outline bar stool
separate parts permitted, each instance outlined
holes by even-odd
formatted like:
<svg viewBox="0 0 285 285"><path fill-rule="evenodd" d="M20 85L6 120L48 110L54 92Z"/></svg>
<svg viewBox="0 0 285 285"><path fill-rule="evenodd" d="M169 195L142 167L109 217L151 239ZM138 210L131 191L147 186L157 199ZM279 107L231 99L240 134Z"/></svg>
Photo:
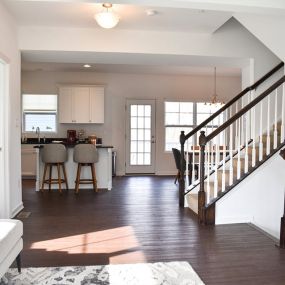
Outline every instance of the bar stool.
<svg viewBox="0 0 285 285"><path fill-rule="evenodd" d="M93 184L93 191L98 192L97 186L96 173L94 163L98 162L98 152L95 145L91 144L80 144L75 146L73 158L74 162L78 163L76 179L75 184L75 194L78 194L79 190L79 184ZM81 179L81 170L82 166L90 166L92 179Z"/></svg>
<svg viewBox="0 0 285 285"><path fill-rule="evenodd" d="M44 189L44 185L47 184L49 185L49 192L51 189L51 185L54 184L58 184L59 186L59 191L61 195L62 193L62 183L66 183L66 190L68 190L68 184L66 172L64 163L67 161L67 151L64 145L52 143L50 144L45 145L42 151L42 160L45 164L41 191L45 190ZM58 174L57 178L53 179L52 176L52 167L56 165ZM61 178L61 174L60 167L62 167L64 178L64 179ZM50 177L46 178L46 174L49 167L49 176Z"/></svg>

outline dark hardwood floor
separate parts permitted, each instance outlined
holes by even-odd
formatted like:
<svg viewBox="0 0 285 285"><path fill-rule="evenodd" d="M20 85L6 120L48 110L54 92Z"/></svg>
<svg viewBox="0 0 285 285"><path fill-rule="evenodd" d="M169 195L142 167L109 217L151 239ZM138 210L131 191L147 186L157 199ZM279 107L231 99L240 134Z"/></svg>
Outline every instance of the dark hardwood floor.
<svg viewBox="0 0 285 285"><path fill-rule="evenodd" d="M24 220L24 248L22 256L23 266L50 266L83 265L170 261L188 261L206 284L285 284L285 250L281 250L275 247L272 240L247 224L223 225L212 227L198 226L196 217L187 209L178 209L178 186L173 184L174 178L164 177L116 177L114 181L113 190L95 193L91 190L81 190L77 197L72 190L60 196L57 191L41 193L34 193L34 183L30 181L23 181L23 196L25 211L31 211L30 217Z"/></svg>

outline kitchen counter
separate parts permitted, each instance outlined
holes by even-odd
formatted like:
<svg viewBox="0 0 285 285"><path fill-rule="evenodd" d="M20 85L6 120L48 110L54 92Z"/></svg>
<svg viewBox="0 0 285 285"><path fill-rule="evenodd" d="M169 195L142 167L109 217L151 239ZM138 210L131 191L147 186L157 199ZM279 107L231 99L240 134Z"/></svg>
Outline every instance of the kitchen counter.
<svg viewBox="0 0 285 285"><path fill-rule="evenodd" d="M99 159L95 166L96 171L97 185L98 189L105 189L112 190L112 150L113 146L105 145L96 145L97 149L98 149ZM77 167L77 163L74 162L73 159L74 146L78 144L70 144L62 142L66 145L68 154L68 159L65 164L67 175L68 182L70 190L75 188L75 182ZM39 191L42 184L44 165L41 158L42 154L42 150L45 144L51 143L50 141L48 142L39 144L30 142L26 143L22 143L23 148L26 145L32 145L37 151L37 160L36 183L36 191ZM91 175L89 167L83 167L81 173L83 178L90 178ZM91 186L82 184L81 183L80 188L83 192L85 188L91 188ZM57 189L59 185L52 185L52 189ZM52 178L56 178L57 171L53 171L54 177ZM46 190L49 185L45 185ZM64 190L65 183L63 187Z"/></svg>
<svg viewBox="0 0 285 285"><path fill-rule="evenodd" d="M96 148L113 148L113 146L107 145L96 144ZM63 143L65 142L61 143L62 144L63 144L68 148L72 148L76 146L76 145L80 143L71 144L69 143ZM42 148L45 146L43 145L49 144L51 143L44 143L46 144L40 143L42 144L37 144L32 147L37 148ZM25 143L22 143L22 145L25 145ZM85 142L84 144L86 144Z"/></svg>

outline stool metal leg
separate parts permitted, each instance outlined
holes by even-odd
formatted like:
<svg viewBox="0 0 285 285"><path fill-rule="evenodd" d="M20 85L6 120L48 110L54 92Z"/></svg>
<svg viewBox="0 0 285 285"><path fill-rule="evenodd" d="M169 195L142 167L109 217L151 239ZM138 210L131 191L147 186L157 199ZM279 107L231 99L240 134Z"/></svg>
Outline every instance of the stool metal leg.
<svg viewBox="0 0 285 285"><path fill-rule="evenodd" d="M93 184L93 188L95 192L98 192L97 186L96 173L94 163L93 163L89 166L91 166L92 180Z"/></svg>

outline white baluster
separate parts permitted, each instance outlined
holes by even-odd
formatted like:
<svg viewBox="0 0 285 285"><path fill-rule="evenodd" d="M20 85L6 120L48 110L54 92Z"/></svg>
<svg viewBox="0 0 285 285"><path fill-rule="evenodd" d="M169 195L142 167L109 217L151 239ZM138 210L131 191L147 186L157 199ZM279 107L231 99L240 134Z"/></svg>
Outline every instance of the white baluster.
<svg viewBox="0 0 285 285"><path fill-rule="evenodd" d="M216 138L215 151L215 165L214 182L214 198L216 198L218 194L218 166L219 162L218 157L218 148L219 150L218 138L219 134Z"/></svg>
<svg viewBox="0 0 285 285"><path fill-rule="evenodd" d="M238 147L237 149L238 153L237 158L238 156L237 169L237 179L240 179L241 175L241 167L240 152L240 118L236 121L238 121L237 126L238 124L238 134L237 141Z"/></svg>
<svg viewBox="0 0 285 285"><path fill-rule="evenodd" d="M259 138L259 161L262 161L263 159L263 101L260 101L260 121Z"/></svg>
<svg viewBox="0 0 285 285"><path fill-rule="evenodd" d="M230 158L229 167L230 168L229 171L229 185L230 187L233 183L233 144L234 146L233 141L233 124L231 124L230 127L230 132L229 149L229 154Z"/></svg>
<svg viewBox="0 0 285 285"><path fill-rule="evenodd" d="M284 117L285 113L285 85L283 82L282 89L282 106L281 123L281 132L280 143L283 143L285 139L285 129L284 131L285 124L285 115Z"/></svg>
<svg viewBox="0 0 285 285"><path fill-rule="evenodd" d="M242 115L241 120L241 141L243 144L244 140L244 128L245 126L246 129L247 125L244 126L244 117ZM244 99L247 99L243 97L245 97L244 95L241 99L241 110L244 106ZM249 102L249 92L248 94L248 104Z"/></svg>
<svg viewBox="0 0 285 285"><path fill-rule="evenodd" d="M254 106L251 111L251 130L252 148L252 166L253 168L256 164L256 136L255 131L256 125L255 127L256 121L256 106ZM252 89L251 93L251 97L253 101L255 96L254 93L254 92ZM246 143L248 144L248 140Z"/></svg>
<svg viewBox="0 0 285 285"><path fill-rule="evenodd" d="M235 134L236 132L235 137L235 149L238 149L238 134L239 124L239 120L236 120L235 123ZM236 114L238 111L238 102L236 102Z"/></svg>
<svg viewBox="0 0 285 285"><path fill-rule="evenodd" d="M225 190L226 181L225 176L225 167L226 161L225 163L226 157L226 138L225 133L226 135L226 130L222 133L223 135L223 144L222 148L223 152L222 165L222 192L226 191Z"/></svg>
<svg viewBox="0 0 285 285"><path fill-rule="evenodd" d="M192 185L194 184L195 180L195 136L193 136L193 140L192 151Z"/></svg>
<svg viewBox="0 0 285 285"><path fill-rule="evenodd" d="M267 106L268 104L267 117L267 138L266 151L266 155L269 155L270 153L270 95L272 94L268 95L268 101Z"/></svg>
<svg viewBox="0 0 285 285"><path fill-rule="evenodd" d="M274 113L275 111L274 118L274 134L273 145L273 149L276 149L277 147L277 139L278 135L277 126L277 112L278 96L278 89L276 89L275 92L275 108Z"/></svg>
<svg viewBox="0 0 285 285"><path fill-rule="evenodd" d="M249 138L250 122L250 112L247 112L245 115L246 119L245 138L245 149L244 166L244 173L247 173L248 171L248 144Z"/></svg>
<svg viewBox="0 0 285 285"><path fill-rule="evenodd" d="M210 147L209 142L206 146L207 159L206 166L206 173L207 177L206 182L206 200L208 204L210 201L210 191L211 193L210 184L210 152L211 154L210 149Z"/></svg>

